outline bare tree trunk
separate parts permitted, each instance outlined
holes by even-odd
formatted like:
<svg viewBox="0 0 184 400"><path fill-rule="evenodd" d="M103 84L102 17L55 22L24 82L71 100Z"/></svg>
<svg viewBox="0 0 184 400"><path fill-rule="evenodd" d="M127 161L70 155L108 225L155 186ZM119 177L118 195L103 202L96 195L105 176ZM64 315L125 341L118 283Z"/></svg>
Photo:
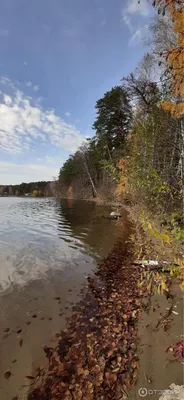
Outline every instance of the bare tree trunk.
<svg viewBox="0 0 184 400"><path fill-rule="evenodd" d="M112 164L112 159L111 155L108 144L107 145L107 149L110 161Z"/></svg>
<svg viewBox="0 0 184 400"><path fill-rule="evenodd" d="M92 187L93 197L96 197L97 195L97 191L93 181L87 165L85 161L84 163L84 166L88 175L90 182Z"/></svg>
<svg viewBox="0 0 184 400"><path fill-rule="evenodd" d="M97 195L97 190L94 183L90 173L86 159L86 157L83 151L79 152L81 153L81 156L83 164L89 178L92 189L93 197L96 197Z"/></svg>

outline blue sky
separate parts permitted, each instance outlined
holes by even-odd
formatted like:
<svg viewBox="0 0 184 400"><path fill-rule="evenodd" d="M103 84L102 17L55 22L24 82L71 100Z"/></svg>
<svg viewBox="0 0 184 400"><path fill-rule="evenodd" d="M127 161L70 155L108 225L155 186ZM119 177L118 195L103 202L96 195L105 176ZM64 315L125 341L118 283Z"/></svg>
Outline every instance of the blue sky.
<svg viewBox="0 0 184 400"><path fill-rule="evenodd" d="M120 83L120 79L134 69L146 50L143 45L142 38L146 36L149 23L153 15L153 9L147 0L141 0L140 6L137 0L17 0L0 0L0 133L0 184L14 184L38 180L49 180L58 175L58 171L62 164L71 153L76 150L85 138L93 135L92 126L95 116L95 103L111 87Z"/></svg>

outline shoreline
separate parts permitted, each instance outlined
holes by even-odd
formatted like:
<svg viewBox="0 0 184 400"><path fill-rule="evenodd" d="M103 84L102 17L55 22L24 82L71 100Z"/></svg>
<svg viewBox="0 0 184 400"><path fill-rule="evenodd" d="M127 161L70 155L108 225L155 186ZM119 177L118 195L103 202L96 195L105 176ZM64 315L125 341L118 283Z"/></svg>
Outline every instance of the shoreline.
<svg viewBox="0 0 184 400"><path fill-rule="evenodd" d="M67 328L59 334L59 340L56 349L44 348L49 360L48 370L44 376L35 381L36 388L29 393L28 400L65 398L67 400L74 399L127 399L127 391L134 385L137 378L138 358L136 354L137 332L137 323L141 313L141 302L144 292L137 287L137 282L140 277L139 267L132 266L132 250L128 244L119 242L105 259L98 264L94 278L88 278L88 287L84 294L83 299L75 309L73 316L69 319Z"/></svg>
<svg viewBox="0 0 184 400"><path fill-rule="evenodd" d="M82 300L73 308L74 313L68 321L67 328L56 335L59 340L56 349L45 347L45 352L48 359L48 370L41 376L37 377L28 396L28 400L54 400L59 399L74 400L113 400L140 399L139 392L140 387L150 388L167 390L173 382L178 385L182 385L182 368L181 359L177 363L177 369L174 360L167 357L166 348L174 342L173 336L176 342L181 339L182 325L182 293L176 280L177 291L174 295L175 305L181 311L177 321L177 330L174 326L177 311L164 320L165 312L170 305L170 298L167 299L165 295L155 296L152 291L148 292L145 284L138 288L137 284L141 277L141 267L134 265L134 245L130 241L118 242L110 252L108 256L98 263L93 278L88 278L87 290L84 291ZM145 361L151 356L151 362L159 376L155 375L154 369ZM164 369L168 363L170 372L170 377ZM130 207L123 207L130 213ZM157 346L157 341L161 341L161 345ZM152 399L159 399L155 394ZM130 226L129 239L132 231ZM170 279L172 286L174 280Z"/></svg>

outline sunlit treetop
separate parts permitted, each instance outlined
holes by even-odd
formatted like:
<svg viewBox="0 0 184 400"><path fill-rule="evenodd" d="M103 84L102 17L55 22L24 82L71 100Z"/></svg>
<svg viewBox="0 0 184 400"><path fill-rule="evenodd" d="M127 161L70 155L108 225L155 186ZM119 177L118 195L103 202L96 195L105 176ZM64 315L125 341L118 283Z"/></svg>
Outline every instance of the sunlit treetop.
<svg viewBox="0 0 184 400"><path fill-rule="evenodd" d="M184 50L184 0L155 0L151 2L153 6L158 9L158 13L164 16L166 12L169 12L173 23L173 28L176 34L177 45L160 54L163 60L165 60L167 65L166 72L167 78L171 80L170 86L172 91L173 97L173 101L164 102L163 105L165 109L169 110L178 117L184 115ZM138 0L139 5L142 0Z"/></svg>

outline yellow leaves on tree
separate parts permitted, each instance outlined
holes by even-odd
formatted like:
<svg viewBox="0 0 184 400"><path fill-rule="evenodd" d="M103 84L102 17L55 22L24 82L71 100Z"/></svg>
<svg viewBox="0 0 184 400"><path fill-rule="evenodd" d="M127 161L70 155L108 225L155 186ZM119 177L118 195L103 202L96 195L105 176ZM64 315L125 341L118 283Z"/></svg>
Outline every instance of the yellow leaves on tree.
<svg viewBox="0 0 184 400"><path fill-rule="evenodd" d="M184 95L184 0L155 0L155 6L163 13L166 8L168 9L170 14L173 21L173 27L176 34L177 42L177 46L170 49L162 54L168 65L168 72L170 72L172 79L171 85L173 94L175 100L172 102L164 102L163 107L168 110L177 117L179 117L184 114L184 101L183 103Z"/></svg>
<svg viewBox="0 0 184 400"><path fill-rule="evenodd" d="M122 199L122 198L125 193L127 188L127 184L128 180L127 177L128 159L126 158L121 158L118 162L117 166L119 170L120 174L120 179L118 184L115 190L115 194L118 200Z"/></svg>

